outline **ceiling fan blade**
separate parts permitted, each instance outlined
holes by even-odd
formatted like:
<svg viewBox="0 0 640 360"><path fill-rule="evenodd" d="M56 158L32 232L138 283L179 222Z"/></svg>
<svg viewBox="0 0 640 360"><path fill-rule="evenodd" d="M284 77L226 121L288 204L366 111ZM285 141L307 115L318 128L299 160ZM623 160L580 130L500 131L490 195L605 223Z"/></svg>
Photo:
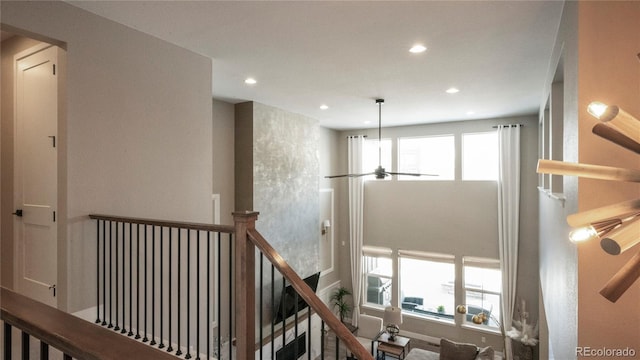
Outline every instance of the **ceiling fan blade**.
<svg viewBox="0 0 640 360"><path fill-rule="evenodd" d="M440 175L434 174L428 174L412 173L408 173L390 172L386 172L386 174L392 175L411 176L417 176L415 177L422 176L438 176Z"/></svg>
<svg viewBox="0 0 640 360"><path fill-rule="evenodd" d="M351 177L361 177L376 174L373 172L369 173L357 174L349 174L335 175L325 176L325 178L332 178Z"/></svg>

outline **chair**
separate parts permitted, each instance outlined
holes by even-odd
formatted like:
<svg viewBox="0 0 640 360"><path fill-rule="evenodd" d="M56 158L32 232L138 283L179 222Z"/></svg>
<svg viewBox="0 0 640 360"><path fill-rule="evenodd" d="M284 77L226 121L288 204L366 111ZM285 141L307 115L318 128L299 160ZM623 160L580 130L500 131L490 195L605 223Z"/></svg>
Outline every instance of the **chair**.
<svg viewBox="0 0 640 360"><path fill-rule="evenodd" d="M383 319L378 317L373 316L364 314L359 314L358 328L356 338L364 347L370 349L373 356L376 352L377 344L377 339L379 335L383 328Z"/></svg>

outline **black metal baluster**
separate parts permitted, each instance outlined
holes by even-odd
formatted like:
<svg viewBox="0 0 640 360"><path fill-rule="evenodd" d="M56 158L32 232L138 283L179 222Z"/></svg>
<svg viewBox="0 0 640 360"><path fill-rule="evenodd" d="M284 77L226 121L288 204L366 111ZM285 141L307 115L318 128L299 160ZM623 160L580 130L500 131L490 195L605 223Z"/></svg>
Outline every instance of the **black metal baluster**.
<svg viewBox="0 0 640 360"><path fill-rule="evenodd" d="M144 228L144 336L142 341L146 343L149 341L148 337L148 320L147 316L148 304L148 283L147 285L148 279L148 242L147 229L148 227L145 223Z"/></svg>
<svg viewBox="0 0 640 360"><path fill-rule="evenodd" d="M186 352L185 359L191 359L190 348L190 266L191 250L190 252L191 244L190 240L191 238L191 230L187 230L187 269L186 267L187 275L187 311L186 318L187 322L186 335L187 335L186 342Z"/></svg>
<svg viewBox="0 0 640 360"><path fill-rule="evenodd" d="M5 322L4 325L4 359L7 360L11 360L12 358L12 326Z"/></svg>
<svg viewBox="0 0 640 360"><path fill-rule="evenodd" d="M232 308L233 300L233 286L232 288L233 280L233 265L234 267L233 257L232 234L229 234L229 295L229 303L230 308L228 314L228 327L229 325L228 334L229 334L228 339L229 359L233 359L232 352L232 347L233 349L232 342L233 326L232 313L234 312Z"/></svg>
<svg viewBox="0 0 640 360"><path fill-rule="evenodd" d="M282 323L282 346L284 349L284 347L286 343L286 316L287 316L285 308L285 298L286 284L286 280L283 276L282 281L282 290L281 294L282 294L280 301L281 305Z"/></svg>
<svg viewBox="0 0 640 360"><path fill-rule="evenodd" d="M40 343L40 359L43 360L48 360L49 358L49 345L42 341Z"/></svg>
<svg viewBox="0 0 640 360"><path fill-rule="evenodd" d="M180 295L181 287L181 248L182 246L181 241L181 237L182 229L179 229L178 234L178 244L177 267L177 312L177 342L176 355L179 356L183 353L180 348L180 343L181 337L180 339L181 331L180 323L181 317L181 293Z"/></svg>
<svg viewBox="0 0 640 360"><path fill-rule="evenodd" d="M336 359L337 359L341 358L339 356L339 345L340 341L337 335L335 335L336 352Z"/></svg>
<svg viewBox="0 0 640 360"><path fill-rule="evenodd" d="M100 317L100 270L99 272L100 266L100 220L96 220L96 226L97 224L96 233L97 240L96 247L96 304L96 308L97 314L95 323L97 324L101 322Z"/></svg>
<svg viewBox="0 0 640 360"><path fill-rule="evenodd" d="M129 332L126 336L133 336L133 224L129 222Z"/></svg>
<svg viewBox="0 0 640 360"><path fill-rule="evenodd" d="M325 325L324 320L321 320L321 353L320 360L324 360L325 339Z"/></svg>
<svg viewBox="0 0 640 360"><path fill-rule="evenodd" d="M152 240L151 238L152 244L152 252L151 256L152 260L151 273L151 328L151 334L150 345L156 345L155 336L155 320L156 316L155 307L155 245L156 241L155 234L155 227L156 226L152 225Z"/></svg>
<svg viewBox="0 0 640 360"><path fill-rule="evenodd" d="M209 359L211 355L210 348L210 344L211 340L210 333L212 324L210 318L211 303L210 299L211 291L211 281L210 277L211 273L211 232L207 230L207 245L206 249L207 253L207 279L206 277L207 287L206 304L207 308L206 323L206 349L207 359Z"/></svg>
<svg viewBox="0 0 640 360"><path fill-rule="evenodd" d="M221 334L222 326L221 299L222 280L221 267L221 258L222 254L221 247L222 240L220 232L218 233L217 254L217 275L216 273L217 281L217 304L216 302L217 310L216 314L217 326L217 339L216 343L217 348L216 357L220 358L221 354Z"/></svg>
<svg viewBox="0 0 640 360"><path fill-rule="evenodd" d="M312 316L310 307L308 307L308 311L307 326L308 324L307 331L308 344L307 348L308 360L311 360L312 337L311 334L311 316Z"/></svg>
<svg viewBox="0 0 640 360"><path fill-rule="evenodd" d="M101 325L103 326L107 325L106 320L106 308L107 304L106 299L106 221L102 220L103 236L103 256L102 260L103 270L103 281L102 279L103 291L102 293L103 297L103 319Z"/></svg>
<svg viewBox="0 0 640 360"><path fill-rule="evenodd" d="M271 299L272 309L271 330L271 359L275 359L275 341L274 337L275 333L275 324L274 319L275 321L276 308L272 305L275 304L275 268L273 264L271 264Z"/></svg>
<svg viewBox="0 0 640 360"><path fill-rule="evenodd" d="M126 274L125 267L125 231L126 225L123 221L122 226L122 283L122 326L121 333L124 334L126 333L125 325L126 323L126 293L125 272Z"/></svg>
<svg viewBox="0 0 640 360"><path fill-rule="evenodd" d="M200 286L200 241L200 232L201 231L197 230L196 247L196 359L199 360L200 348Z"/></svg>
<svg viewBox="0 0 640 360"><path fill-rule="evenodd" d="M299 295L297 291L295 291L294 301L294 312L295 310L294 317L294 355L297 360L298 356L298 340L297 342L299 332L298 331L298 314L299 308L298 310ZM282 333L286 333L286 330Z"/></svg>
<svg viewBox="0 0 640 360"><path fill-rule="evenodd" d="M260 279L259 280L259 344L260 342L259 356L260 360L264 359L263 358L263 325L262 327L263 321L263 264L264 254L260 251L260 258L259 265L260 269L259 274Z"/></svg>
<svg viewBox="0 0 640 360"><path fill-rule="evenodd" d="M134 335L133 331L133 296L132 298L133 290L132 286L133 258L132 254L133 246L132 247L133 240L133 234L132 232L133 224L129 222L129 331L127 335L130 337Z"/></svg>
<svg viewBox="0 0 640 360"><path fill-rule="evenodd" d="M112 282L113 264L112 254L113 250L113 229L111 221L109 221L109 323L108 328L113 328L112 317L113 319L113 286Z"/></svg>
<svg viewBox="0 0 640 360"><path fill-rule="evenodd" d="M29 334L23 331L22 332L22 360L29 360L30 358L30 347L29 342L30 338Z"/></svg>
<svg viewBox="0 0 640 360"><path fill-rule="evenodd" d="M136 223L136 246L137 250L136 255L137 260L136 263L137 268L136 273L136 280L137 278L136 285L137 283L136 290L137 294L136 299L137 306L136 311L136 334L135 339L141 339L140 330L141 329L140 322L140 286L141 288L140 279L140 249L141 245L140 238L140 224Z"/></svg>
<svg viewBox="0 0 640 360"><path fill-rule="evenodd" d="M164 242L164 229L161 225L160 230L160 308L159 312L160 316L160 343L158 347L161 349L165 347L163 340L163 324L164 312L163 314L164 307L164 303L163 298L164 300L163 281L163 275L164 271L163 270L164 258L163 254Z"/></svg>
<svg viewBox="0 0 640 360"><path fill-rule="evenodd" d="M118 263L119 259L118 244L118 227L119 223L117 221L115 224L116 239L115 240L115 280L116 284L115 289L115 324L114 331L119 331L120 329L118 321L119 321L119 296L118 273Z"/></svg>
<svg viewBox="0 0 640 360"><path fill-rule="evenodd" d="M170 227L168 231L169 231L169 235L168 260L169 264L168 273L169 280L168 278L168 326L169 324L168 333L169 333L168 338L168 345L167 352L173 352L172 341L171 343L172 327L172 287L171 289L172 283L172 250L173 228ZM179 227L177 231L180 231Z"/></svg>
<svg viewBox="0 0 640 360"><path fill-rule="evenodd" d="M63 354L63 360L72 360L72 357L71 356L67 354Z"/></svg>

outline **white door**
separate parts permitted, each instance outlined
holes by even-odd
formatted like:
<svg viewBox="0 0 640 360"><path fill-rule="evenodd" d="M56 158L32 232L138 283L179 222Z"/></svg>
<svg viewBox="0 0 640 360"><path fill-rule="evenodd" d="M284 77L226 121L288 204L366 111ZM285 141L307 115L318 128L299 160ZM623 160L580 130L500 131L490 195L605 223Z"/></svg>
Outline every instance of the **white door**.
<svg viewBox="0 0 640 360"><path fill-rule="evenodd" d="M53 306L57 306L55 287L57 280L57 228L56 221L57 199L57 88L57 47L50 46L45 48L33 49L28 55L20 54L15 58L16 72L16 98L15 169L15 240L16 290L24 295Z"/></svg>

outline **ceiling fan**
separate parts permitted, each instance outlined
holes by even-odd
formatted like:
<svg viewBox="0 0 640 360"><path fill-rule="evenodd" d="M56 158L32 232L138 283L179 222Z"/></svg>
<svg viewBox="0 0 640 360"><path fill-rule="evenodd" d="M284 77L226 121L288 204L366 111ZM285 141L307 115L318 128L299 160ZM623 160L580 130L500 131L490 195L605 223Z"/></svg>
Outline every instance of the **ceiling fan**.
<svg viewBox="0 0 640 360"><path fill-rule="evenodd" d="M381 139L381 107L384 102L384 99L376 99L376 104L378 104L379 111L378 134L378 145L379 165L373 172L357 174L351 174L333 175L325 176L325 178L357 177L361 177L371 175L375 175L375 179L383 179L388 176L394 175L417 176L438 176L431 174L409 173L391 172L385 170L381 165L381 154L382 150Z"/></svg>

